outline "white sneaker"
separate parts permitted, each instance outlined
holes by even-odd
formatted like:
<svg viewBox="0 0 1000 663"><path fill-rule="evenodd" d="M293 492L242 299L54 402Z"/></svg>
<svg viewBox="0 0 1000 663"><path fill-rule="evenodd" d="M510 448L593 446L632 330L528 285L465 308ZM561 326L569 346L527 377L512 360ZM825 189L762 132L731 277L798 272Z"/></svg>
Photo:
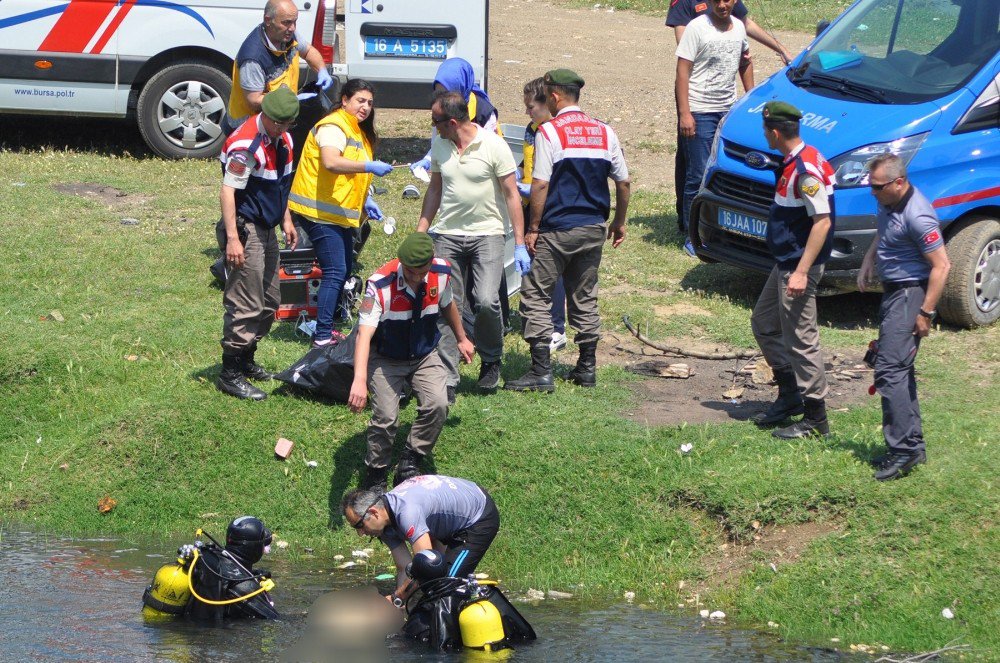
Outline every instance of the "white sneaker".
<svg viewBox="0 0 1000 663"><path fill-rule="evenodd" d="M567 346L567 337L565 333L553 332L552 337L550 344L550 351L554 352L563 348Z"/></svg>

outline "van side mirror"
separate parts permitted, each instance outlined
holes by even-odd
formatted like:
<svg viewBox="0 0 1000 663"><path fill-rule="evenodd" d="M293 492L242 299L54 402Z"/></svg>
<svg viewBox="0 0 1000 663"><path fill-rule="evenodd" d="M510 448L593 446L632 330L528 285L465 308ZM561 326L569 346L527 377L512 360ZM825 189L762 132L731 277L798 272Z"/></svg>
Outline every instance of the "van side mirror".
<svg viewBox="0 0 1000 663"><path fill-rule="evenodd" d="M817 37L829 27L831 23L828 19L823 19L817 22L815 35Z"/></svg>

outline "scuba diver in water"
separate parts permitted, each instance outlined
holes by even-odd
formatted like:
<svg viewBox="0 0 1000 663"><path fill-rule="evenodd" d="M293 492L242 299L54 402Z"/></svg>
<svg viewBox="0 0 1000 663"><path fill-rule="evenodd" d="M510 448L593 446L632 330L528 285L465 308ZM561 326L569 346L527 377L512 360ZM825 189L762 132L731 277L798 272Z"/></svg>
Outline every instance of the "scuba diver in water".
<svg viewBox="0 0 1000 663"><path fill-rule="evenodd" d="M225 547L221 546L208 534L204 533L212 543L206 544L199 540L179 548L177 561L161 567L143 596L143 616L150 619L182 615L197 621L219 623L226 618L248 618L275 619L280 618L267 592L275 587L268 571L252 569L255 565L268 550L273 535L260 519L252 516L241 516L230 523L227 530Z"/></svg>

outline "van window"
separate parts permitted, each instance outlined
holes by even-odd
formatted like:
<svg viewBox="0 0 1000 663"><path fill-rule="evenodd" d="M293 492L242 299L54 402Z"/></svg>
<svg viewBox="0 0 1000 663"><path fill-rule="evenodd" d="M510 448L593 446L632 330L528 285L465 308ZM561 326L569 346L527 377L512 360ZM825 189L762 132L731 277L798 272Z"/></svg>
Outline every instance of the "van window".
<svg viewBox="0 0 1000 663"><path fill-rule="evenodd" d="M1000 3L995 0L863 0L856 8L824 33L809 50L800 65L788 72L791 81L820 95L882 103L921 103L947 95L962 85L994 57L1000 47Z"/></svg>

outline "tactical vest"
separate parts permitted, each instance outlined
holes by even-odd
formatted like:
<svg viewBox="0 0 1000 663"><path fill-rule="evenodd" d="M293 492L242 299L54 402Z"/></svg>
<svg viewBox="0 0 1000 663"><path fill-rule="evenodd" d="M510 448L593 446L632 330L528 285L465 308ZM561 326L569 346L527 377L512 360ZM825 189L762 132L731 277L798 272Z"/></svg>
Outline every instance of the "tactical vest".
<svg viewBox="0 0 1000 663"><path fill-rule="evenodd" d="M347 137L347 143L342 156L352 161L363 162L372 160L372 146L353 115L341 108L319 121L307 136L289 197L289 210L313 219L351 228L360 226L361 211L373 176L367 173L333 173L322 166L320 150L316 140L316 134L320 127L331 124L341 129Z"/></svg>
<svg viewBox="0 0 1000 663"><path fill-rule="evenodd" d="M375 346L378 353L386 357L405 360L422 358L436 349L440 336L437 324L440 314L440 297L450 278L451 266L446 260L435 258L428 273L414 297L407 292L403 271L398 258L388 262L369 279L369 284L374 287L382 309L382 314L374 338Z"/></svg>
<svg viewBox="0 0 1000 663"><path fill-rule="evenodd" d="M541 232L566 229L601 223L607 220L610 213L611 199L608 181L612 168L610 137L607 126L577 110L559 114L539 128L544 140L548 140L554 155L552 170L540 225Z"/></svg>
<svg viewBox="0 0 1000 663"><path fill-rule="evenodd" d="M815 148L806 145L776 173L776 194L770 208L766 236L767 245L781 270L794 270L803 254L813 223L798 188L798 179L806 174L816 178L826 190L830 206L831 224L824 243L813 264L822 266L829 258L832 251L832 241L835 229L835 216L833 176L835 172Z"/></svg>

